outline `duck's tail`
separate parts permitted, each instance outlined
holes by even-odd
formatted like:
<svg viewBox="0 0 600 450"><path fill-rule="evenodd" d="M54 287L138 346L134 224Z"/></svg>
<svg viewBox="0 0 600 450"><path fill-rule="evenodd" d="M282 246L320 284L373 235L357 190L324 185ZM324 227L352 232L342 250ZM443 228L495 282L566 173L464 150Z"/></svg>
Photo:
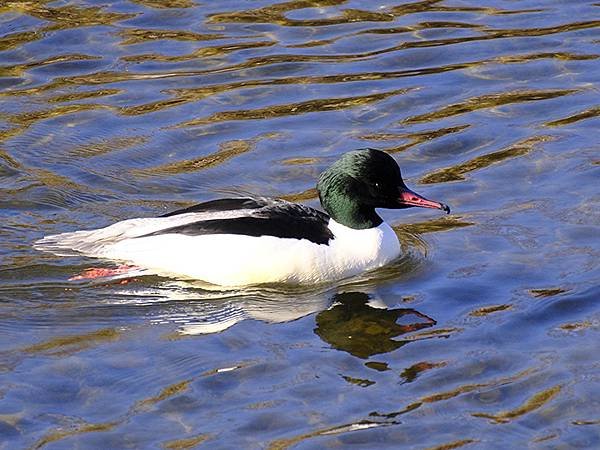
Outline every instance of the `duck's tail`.
<svg viewBox="0 0 600 450"><path fill-rule="evenodd" d="M72 256L80 254L91 256L96 256L105 245L107 240L102 239L99 235L100 230L92 230L90 231L80 231L70 232L46 236L34 242L33 247L37 250L52 253L59 256Z"/></svg>
<svg viewBox="0 0 600 450"><path fill-rule="evenodd" d="M181 225L199 220L199 214L183 214L171 217L145 218L128 219L100 229L77 231L46 236L34 243L34 248L61 256L72 256L77 254L94 257L103 256L104 250L121 241L150 234L160 230Z"/></svg>
<svg viewBox="0 0 600 450"><path fill-rule="evenodd" d="M35 242L34 249L53 253L59 256L72 256L77 254L95 257L102 255L103 250L120 241L142 235L165 226L163 223L165 219L152 218L142 219L138 218L125 220L100 229L86 230L69 232L47 236Z"/></svg>

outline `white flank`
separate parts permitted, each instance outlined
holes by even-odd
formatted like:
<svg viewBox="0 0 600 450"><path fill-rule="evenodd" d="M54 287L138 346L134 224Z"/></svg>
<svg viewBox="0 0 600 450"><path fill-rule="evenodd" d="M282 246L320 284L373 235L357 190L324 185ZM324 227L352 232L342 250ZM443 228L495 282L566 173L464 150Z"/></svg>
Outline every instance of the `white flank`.
<svg viewBox="0 0 600 450"><path fill-rule="evenodd" d="M190 213L165 218L133 219L123 221L102 229L61 234L47 237L36 243L36 248L62 255L76 252L87 256L100 257L135 265L160 275L185 277L204 281L221 286L240 286L264 283L318 283L346 278L385 265L400 255L400 248L398 240L390 226L384 223L372 229L355 230L330 220L329 226L335 237L328 245L319 245L305 239L287 239L270 236L255 237L244 235L220 234L192 236L177 234L162 234L153 236L139 237L160 230L208 218L204 213ZM209 213L210 219L251 215L253 210L239 210L223 213Z"/></svg>
<svg viewBox="0 0 600 450"><path fill-rule="evenodd" d="M46 236L34 243L34 249L50 252L62 256L70 256L76 254L82 254L88 256L101 256L102 250L124 240L138 237L169 228L175 227L198 221L213 219L223 219L250 216L256 211L251 209L241 209L230 211L180 214L168 217L138 218L121 221L101 229L78 231Z"/></svg>

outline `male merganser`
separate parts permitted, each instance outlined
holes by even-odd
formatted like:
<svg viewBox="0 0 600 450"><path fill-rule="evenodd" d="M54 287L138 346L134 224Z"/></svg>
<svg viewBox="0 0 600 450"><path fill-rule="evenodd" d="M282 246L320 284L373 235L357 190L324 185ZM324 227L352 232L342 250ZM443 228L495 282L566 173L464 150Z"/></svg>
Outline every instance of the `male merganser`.
<svg viewBox="0 0 600 450"><path fill-rule="evenodd" d="M401 176L400 168L392 157L383 151L372 149L362 149L347 153L320 176L317 187L321 203L326 213L307 206L270 198L228 198L213 200L153 218L137 218L122 221L101 229L71 232L48 236L36 242L35 248L61 255L78 254L109 259L132 265L146 273L195 279L222 286L240 286L267 283L319 283L337 280L386 265L400 255L400 245L394 230L376 213L375 208L401 209L415 206L450 211L447 205L426 199L407 188Z"/></svg>

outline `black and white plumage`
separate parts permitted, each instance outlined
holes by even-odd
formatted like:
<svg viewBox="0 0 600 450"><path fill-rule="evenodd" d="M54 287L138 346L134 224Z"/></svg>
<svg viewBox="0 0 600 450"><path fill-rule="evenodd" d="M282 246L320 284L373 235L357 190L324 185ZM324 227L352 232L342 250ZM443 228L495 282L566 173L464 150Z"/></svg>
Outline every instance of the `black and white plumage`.
<svg viewBox="0 0 600 450"><path fill-rule="evenodd" d="M272 236L287 239L306 239L317 244L327 244L334 236L328 226L329 216L325 213L301 204L297 204L278 199L260 198L227 198L210 201L163 215L162 217L172 217L183 214L228 212L232 214L236 211L241 215L225 218L216 218L204 219L154 232L147 236L174 233L195 236L214 234L241 234L258 237L263 236Z"/></svg>
<svg viewBox="0 0 600 450"><path fill-rule="evenodd" d="M141 218L125 220L101 229L66 233L46 237L36 242L36 248L60 255L79 254L113 260L133 265L147 273L196 279L223 286L239 286L263 283L318 283L341 279L387 264L400 255L400 246L394 231L375 212L376 207L395 208L419 206L449 210L446 205L425 199L406 188L394 159L380 150L367 149L348 153L321 176L318 187L321 200L329 215L307 206L270 198L230 198L214 200L152 218Z"/></svg>

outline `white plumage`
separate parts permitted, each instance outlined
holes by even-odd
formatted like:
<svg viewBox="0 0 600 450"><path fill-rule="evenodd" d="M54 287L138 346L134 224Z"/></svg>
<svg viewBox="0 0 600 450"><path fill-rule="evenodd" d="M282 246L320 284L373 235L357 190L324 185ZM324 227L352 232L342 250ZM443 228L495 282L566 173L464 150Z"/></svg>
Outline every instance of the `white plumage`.
<svg viewBox="0 0 600 450"><path fill-rule="evenodd" d="M356 230L337 223L331 218L328 226L335 236L328 245L317 244L306 239L288 239L271 236L254 236L227 234L213 234L194 236L179 234L163 234L141 237L147 234L207 218L207 213L191 213L167 217L126 220L98 230L80 231L49 236L36 242L35 248L61 255L77 253L87 256L105 258L147 269L147 273L196 279L223 286L239 286L263 283L319 283L348 277L383 266L400 255L400 246L394 231L385 223L373 228ZM222 218L224 213L208 214ZM241 210L236 212L238 218L242 215Z"/></svg>

